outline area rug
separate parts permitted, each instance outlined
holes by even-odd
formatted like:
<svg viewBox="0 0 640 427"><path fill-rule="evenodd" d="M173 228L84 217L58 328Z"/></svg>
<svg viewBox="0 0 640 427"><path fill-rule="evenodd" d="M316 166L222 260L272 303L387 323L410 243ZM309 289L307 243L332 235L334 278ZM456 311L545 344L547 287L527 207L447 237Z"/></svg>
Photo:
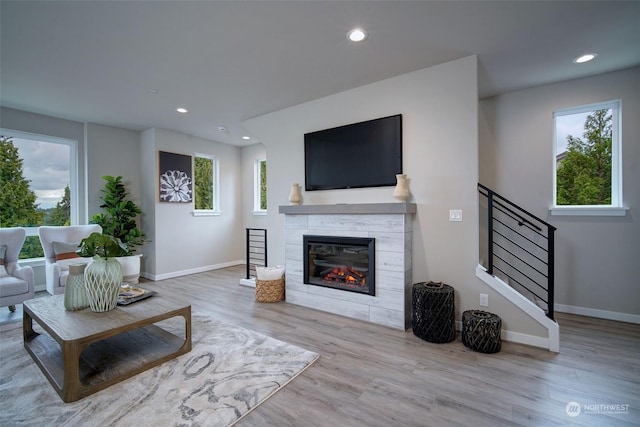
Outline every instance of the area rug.
<svg viewBox="0 0 640 427"><path fill-rule="evenodd" d="M57 394L23 347L21 321L0 325L0 426L231 426L305 370L318 358L317 354L255 332L228 324L194 312L192 316L192 351L76 402L64 403Z"/></svg>

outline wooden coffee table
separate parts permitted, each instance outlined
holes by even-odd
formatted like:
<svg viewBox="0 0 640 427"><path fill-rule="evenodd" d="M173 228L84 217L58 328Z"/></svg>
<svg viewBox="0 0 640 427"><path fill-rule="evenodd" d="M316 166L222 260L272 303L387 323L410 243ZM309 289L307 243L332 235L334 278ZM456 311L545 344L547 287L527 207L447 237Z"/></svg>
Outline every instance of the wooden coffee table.
<svg viewBox="0 0 640 427"><path fill-rule="evenodd" d="M161 296L154 297L102 313L94 313L89 308L78 311L64 311L64 294L55 296L38 298L24 302L23 330L24 346L64 402L73 402L190 351L192 346L191 337L191 306L177 303ZM184 337L176 335L154 324L175 317L182 317L184 321ZM33 328L34 321L47 333L36 333Z"/></svg>

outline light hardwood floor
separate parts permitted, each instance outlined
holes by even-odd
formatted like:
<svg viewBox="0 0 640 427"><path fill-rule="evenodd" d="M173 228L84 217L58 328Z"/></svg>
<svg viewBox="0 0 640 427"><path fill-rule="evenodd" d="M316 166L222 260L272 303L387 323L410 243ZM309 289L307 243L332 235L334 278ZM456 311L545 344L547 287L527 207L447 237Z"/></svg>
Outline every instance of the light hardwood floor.
<svg viewBox="0 0 640 427"><path fill-rule="evenodd" d="M319 360L302 374L243 419L238 426L513 426L587 425L592 426L640 425L640 325L636 325L563 314L557 315L561 333L561 352L557 354L541 349L504 342L501 352L489 355L471 351L462 345L459 334L453 343L435 344L423 341L414 334L285 303L256 303L254 289L238 285L238 280L244 276L244 265L167 280L143 283L145 287L190 303L193 310L270 336L321 354ZM569 401L581 404L582 413L574 418L567 415L566 408ZM605 405L619 405L616 409Z"/></svg>
<svg viewBox="0 0 640 427"><path fill-rule="evenodd" d="M238 266L179 278L145 284L149 287L192 303L192 309L321 354L320 359L310 368L246 417L239 426L434 426L456 425L471 426L528 425L639 425L640 419L640 326L570 315L558 315L561 332L561 352L557 354L523 345L504 343L501 352L489 355L474 352L463 346L458 335L456 341L446 344L433 344L415 337L410 330L406 332L284 303L256 303L254 289L238 285L238 280L244 276L244 266ZM573 417L567 416L566 407L572 401L585 405L629 405L628 410L618 414L604 414L606 408L591 407L592 411Z"/></svg>

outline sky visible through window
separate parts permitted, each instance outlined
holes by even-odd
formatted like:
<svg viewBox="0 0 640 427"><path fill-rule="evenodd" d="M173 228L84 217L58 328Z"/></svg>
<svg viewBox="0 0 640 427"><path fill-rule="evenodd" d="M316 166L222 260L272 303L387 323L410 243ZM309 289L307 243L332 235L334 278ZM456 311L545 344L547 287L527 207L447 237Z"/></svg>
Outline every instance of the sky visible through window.
<svg viewBox="0 0 640 427"><path fill-rule="evenodd" d="M18 149L19 155L23 160L23 173L25 178L30 181L30 188L37 195L36 203L43 209L53 208L63 198L65 186L70 185L70 149L69 145L16 138L12 138L13 143Z"/></svg>
<svg viewBox="0 0 640 427"><path fill-rule="evenodd" d="M586 111L585 113L581 113L559 116L556 119L557 147L556 154L561 154L567 150L567 136L571 135L577 138L583 139L584 125L587 117L590 113Z"/></svg>

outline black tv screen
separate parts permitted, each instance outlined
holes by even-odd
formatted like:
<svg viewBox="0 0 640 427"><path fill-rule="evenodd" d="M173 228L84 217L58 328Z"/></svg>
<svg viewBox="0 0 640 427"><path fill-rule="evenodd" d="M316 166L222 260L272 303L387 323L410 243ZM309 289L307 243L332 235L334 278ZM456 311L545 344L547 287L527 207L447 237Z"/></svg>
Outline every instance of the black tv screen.
<svg viewBox="0 0 640 427"><path fill-rule="evenodd" d="M396 174L402 174L402 114L391 116L304 134L305 152L305 187L307 191L319 190L391 186L396 185Z"/></svg>

